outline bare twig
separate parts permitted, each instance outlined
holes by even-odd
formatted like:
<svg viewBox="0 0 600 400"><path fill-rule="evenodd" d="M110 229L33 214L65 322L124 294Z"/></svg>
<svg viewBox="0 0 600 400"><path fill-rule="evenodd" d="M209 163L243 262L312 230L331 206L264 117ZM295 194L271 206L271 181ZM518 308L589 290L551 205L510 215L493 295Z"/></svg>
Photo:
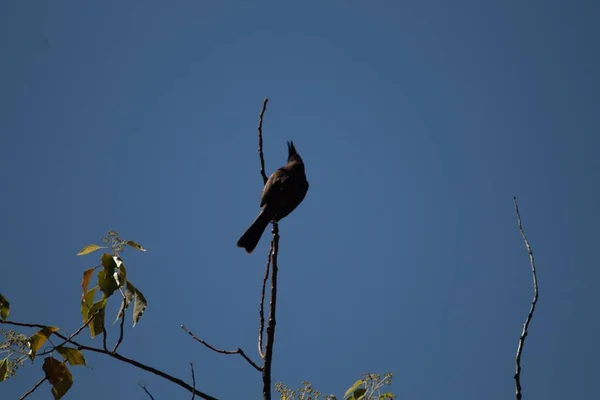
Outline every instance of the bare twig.
<svg viewBox="0 0 600 400"><path fill-rule="evenodd" d="M45 380L46 382L46 377L44 377L31 388L31 389L21 396L19 400L23 400L24 399L34 392Z"/></svg>
<svg viewBox="0 0 600 400"><path fill-rule="evenodd" d="M268 101L268 98L264 98L262 109L259 116L258 133L258 137L259 145L258 149L260 162L260 168L261 166L260 172L263 179L263 186L268 180L265 170L265 164L263 152L263 144L262 133L263 117L266 110L267 105Z"/></svg>
<svg viewBox="0 0 600 400"><path fill-rule="evenodd" d="M271 287L269 310L269 315L268 324L266 329L267 335L267 340L266 344L264 362L262 370L263 390L263 400L271 400L271 372L273 349L275 334L276 319L275 316L276 312L277 290L277 282L278 266L277 262L279 238L278 223L273 221L272 256Z"/></svg>
<svg viewBox="0 0 600 400"><path fill-rule="evenodd" d="M264 359L263 347L263 343L264 323L265 322L264 315L264 302L266 289L266 285L269 275L271 262L271 258L273 249L273 242L271 242L271 246L269 252L267 265L265 270L265 274L263 279L259 310L259 327L258 348L259 354L262 359Z"/></svg>
<svg viewBox="0 0 600 400"><path fill-rule="evenodd" d="M112 350L113 353L115 353L122 342L123 341L124 333L124 327L126 308L126 298L124 294L120 288L123 299L123 308L120 325L120 333L119 337Z"/></svg>
<svg viewBox="0 0 600 400"><path fill-rule="evenodd" d="M69 342L75 337L92 322L93 318L99 313L98 309L93 315L89 317L87 321L72 334L60 344L52 347L51 349L38 354L38 356L48 354L54 351L56 348L64 346L65 344Z"/></svg>
<svg viewBox="0 0 600 400"><path fill-rule="evenodd" d="M516 371L514 376L516 388L516 400L522 400L522 390L520 378L521 376L521 358L525 341L528 334L528 328L533 316L538 299L538 284L534 256L529 242L524 232L516 197L514 197L514 204L517 217L518 227L521 235L524 241L526 250L529 256L530 264L532 273L533 287L533 298L530 309L523 327L519 340L516 358Z"/></svg>
<svg viewBox="0 0 600 400"><path fill-rule="evenodd" d="M211 350L220 354L230 355L234 354L238 354L244 358L249 364L257 370L259 371L263 370L259 366L250 359L241 348L234 350L222 350L215 347L211 345L205 341L196 336L194 333L189 330L183 325L181 325L181 328L192 337L192 338Z"/></svg>
<svg viewBox="0 0 600 400"><path fill-rule="evenodd" d="M150 398L150 399L155 400L155 398L153 396L146 387L146 386L142 384L138 384L145 392Z"/></svg>
<svg viewBox="0 0 600 400"><path fill-rule="evenodd" d="M96 353L103 354L120 361L129 364L163 378L187 390L191 393L194 393L201 398L207 400L218 400L215 398L194 388L182 380L174 377L166 373L132 359L123 356L118 353L113 353L105 349L83 345L72 339L69 340L66 336L56 331L54 335L62 339L67 341L75 346L80 350L85 350ZM33 328L38 328L42 329L49 327L45 325L24 323L6 320L0 320L0 324Z"/></svg>
<svg viewBox="0 0 600 400"><path fill-rule="evenodd" d="M196 384L194 367L192 362L190 362L191 373L192 379L192 387L195 389ZM192 392L192 396L191 400L195 400L195 392Z"/></svg>

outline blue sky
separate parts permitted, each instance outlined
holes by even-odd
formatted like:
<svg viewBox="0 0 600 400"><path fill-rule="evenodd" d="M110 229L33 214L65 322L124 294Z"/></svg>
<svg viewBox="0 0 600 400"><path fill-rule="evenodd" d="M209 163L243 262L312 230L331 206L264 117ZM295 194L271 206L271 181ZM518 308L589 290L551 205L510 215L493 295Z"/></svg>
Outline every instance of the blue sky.
<svg viewBox="0 0 600 400"><path fill-rule="evenodd" d="M513 371L517 340L532 297L528 259L516 226L512 197L516 195L538 264L541 295L523 357L524 399L592 399L600 396L597 384L600 326L597 316L597 227L600 222L599 100L598 3L590 1L372 1L284 2L124 1L4 2L0 7L0 176L2 186L0 244L3 256L0 291L12 301L11 320L52 324L73 332L80 324L79 304L81 273L98 262L98 255L76 257L77 250L113 229L147 247L147 253L125 252L129 276L150 303L138 326L127 329L122 353L182 378L189 378L188 362L194 361L200 389L222 399L260 398L261 377L238 357L214 355L179 330L182 323L215 346L244 349L256 359L259 291L268 248L267 235L251 256L235 246L237 239L257 213L261 188L257 152L256 121L264 96L270 99L264 125L265 155L268 173L286 162L286 140L292 140L305 161L310 188L304 203L281 224L280 283L273 379L295 387L307 379L323 392L340 395L365 371L394 373L393 391L402 399L502 399L514 397ZM71 399L147 398L136 384L144 383L157 399L187 398L186 392L159 378L103 357L88 355L89 369L75 368ZM38 381L42 374L39 361L0 386L0 398L17 398ZM49 386L43 385L30 399L48 399ZM118 301L108 304L110 321L118 310Z"/></svg>

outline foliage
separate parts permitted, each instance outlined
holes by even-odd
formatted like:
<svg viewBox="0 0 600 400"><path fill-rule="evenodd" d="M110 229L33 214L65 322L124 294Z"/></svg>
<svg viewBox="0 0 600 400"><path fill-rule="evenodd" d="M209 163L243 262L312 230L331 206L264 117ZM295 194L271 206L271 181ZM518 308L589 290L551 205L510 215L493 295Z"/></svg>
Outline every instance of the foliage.
<svg viewBox="0 0 600 400"><path fill-rule="evenodd" d="M381 392L384 386L389 386L392 382L392 373L385 373L382 377L380 374L368 373L363 373L361 379L355 382L344 394L344 400L377 400L392 399L396 397L392 392ZM323 397L321 392L313 388L311 383L307 381L302 381L303 386L295 391L280 383L276 383L276 392L280 393L280 400L337 400L336 396L332 395L328 395Z"/></svg>
<svg viewBox="0 0 600 400"><path fill-rule="evenodd" d="M76 255L81 256L90 254L102 249L110 249L111 253L105 253L100 256L100 264L84 271L82 280L81 313L84 324L71 335L57 327L35 324L13 323L7 320L10 310L10 304L7 298L0 293L0 323L9 323L13 325L39 329L29 337L12 330L0 329L0 381L7 379L15 374L18 368L22 366L27 357L34 361L37 356L45 356L42 367L44 379L50 383L53 397L58 400L65 395L73 384L73 378L67 364L71 366L87 366L83 352L87 346L82 346L73 339L87 327L92 339L99 335L103 335L103 347L95 350L114 356L123 339L123 326L125 318L125 312L132 300L134 304L132 315L133 326L139 321L147 306L147 302L142 292L129 281L126 268L121 256L127 247L140 251L147 251L135 241L121 239L117 231L110 231L102 240L104 246L92 244L86 246ZM115 293L121 294L121 304L116 320L121 320L119 338L113 348L109 350L106 343L105 308L107 301ZM92 276L97 268L97 284L89 289ZM54 344L51 339L57 336L60 343ZM101 299L95 300L98 291L102 293ZM40 386L36 385L28 394ZM75 346L66 346L70 343Z"/></svg>

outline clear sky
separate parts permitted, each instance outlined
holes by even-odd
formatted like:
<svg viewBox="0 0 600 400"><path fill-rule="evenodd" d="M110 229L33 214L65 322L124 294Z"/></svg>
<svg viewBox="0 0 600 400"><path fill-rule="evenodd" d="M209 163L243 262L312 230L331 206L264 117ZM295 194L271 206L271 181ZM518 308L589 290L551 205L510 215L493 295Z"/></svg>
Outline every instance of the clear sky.
<svg viewBox="0 0 600 400"><path fill-rule="evenodd" d="M268 234L250 256L234 244L257 213L262 183L258 168L256 124L264 96L270 99L264 125L265 157L269 174L286 161L286 140L292 140L305 161L310 188L304 203L281 224L280 285L273 379L295 387L307 379L323 392L340 395L365 371L394 373L393 391L402 399L513 399L513 371L517 340L533 294L527 255L517 229L512 199L516 194L539 268L540 298L523 357L524 400L599 399L600 324L597 313L599 193L600 54L598 50L600 3L592 1L330 1L312 2L67 0L63 1L4 1L0 7L0 180L2 184L0 247L2 254L0 291L12 301L11 320L52 324L73 332L81 323L79 308L81 272L98 263L98 255L75 257L83 245L96 242L111 228L147 247L147 253L124 253L130 279L145 293L149 306L137 327L127 329L122 353L188 380L190 360L195 363L199 389L223 399L260 398L260 375L237 356L217 356L193 341L178 327L183 323L201 337L224 349L242 347L256 360L259 292L268 248ZM144 383L157 399L184 399L189 394L173 384L102 356L87 355L90 368L73 368L75 383L68 399L147 398L136 384ZM41 361L0 386L0 398L16 399L41 378ZM49 387L45 384L30 399L48 399ZM107 320L112 321L119 306L115 299L109 304Z"/></svg>

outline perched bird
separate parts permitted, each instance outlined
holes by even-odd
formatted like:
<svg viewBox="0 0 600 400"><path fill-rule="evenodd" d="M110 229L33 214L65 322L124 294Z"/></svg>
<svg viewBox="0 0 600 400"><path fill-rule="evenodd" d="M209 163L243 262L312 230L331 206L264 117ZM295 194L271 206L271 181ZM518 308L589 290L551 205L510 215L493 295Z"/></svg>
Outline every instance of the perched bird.
<svg viewBox="0 0 600 400"><path fill-rule="evenodd" d="M240 238L237 243L237 246L243 248L249 253L253 251L258 243L265 229L271 221L279 221L291 213L303 200L309 188L309 184L306 178L304 164L300 156L295 149L293 142L287 142L288 150L288 159L287 164L274 172L267 181L263 189L260 203L261 211L256 219Z"/></svg>

